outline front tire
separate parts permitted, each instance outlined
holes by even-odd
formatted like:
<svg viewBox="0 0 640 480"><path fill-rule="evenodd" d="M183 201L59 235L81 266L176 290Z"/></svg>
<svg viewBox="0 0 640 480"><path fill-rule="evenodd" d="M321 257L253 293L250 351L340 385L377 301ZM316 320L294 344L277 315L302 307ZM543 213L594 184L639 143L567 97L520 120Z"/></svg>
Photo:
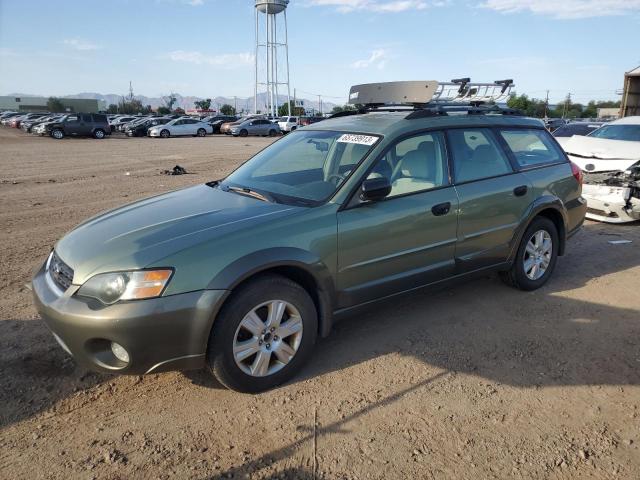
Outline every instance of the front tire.
<svg viewBox="0 0 640 480"><path fill-rule="evenodd" d="M163 129L160 133L160 137L164 138L168 138L170 137L170 133L169 130Z"/></svg>
<svg viewBox="0 0 640 480"><path fill-rule="evenodd" d="M65 135L64 134L63 130L59 129L54 129L53 131L52 129L51 136L55 139L59 139L57 140L64 138Z"/></svg>
<svg viewBox="0 0 640 480"><path fill-rule="evenodd" d="M315 305L307 292L298 284L282 276L269 274L250 281L233 294L223 307L216 319L209 338L207 361L210 369L217 379L228 388L241 392L254 393L265 391L291 379L302 367L311 356L317 337L318 323Z"/></svg>
<svg viewBox="0 0 640 480"><path fill-rule="evenodd" d="M244 129L240 131L239 134L240 137L247 137L248 135L248 131Z"/></svg>
<svg viewBox="0 0 640 480"><path fill-rule="evenodd" d="M500 277L506 284L524 291L530 291L542 287L550 278L556 265L560 242L557 228L551 220L545 217L536 217L527 228L523 236L511 269L505 272L500 272Z"/></svg>

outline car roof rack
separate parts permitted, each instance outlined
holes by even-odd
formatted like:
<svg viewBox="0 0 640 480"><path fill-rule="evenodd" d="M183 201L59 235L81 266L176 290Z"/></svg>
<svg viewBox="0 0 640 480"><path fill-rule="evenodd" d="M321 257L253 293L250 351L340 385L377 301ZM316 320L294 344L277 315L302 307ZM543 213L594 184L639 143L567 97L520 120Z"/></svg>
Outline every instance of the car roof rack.
<svg viewBox="0 0 640 480"><path fill-rule="evenodd" d="M500 80L489 83L482 83L472 82L469 77L454 79L449 82L427 81L408 81L373 83L351 86L348 103L360 107L356 110L339 112L330 118L366 113L374 111L398 111L411 110L406 119L422 118L430 116L446 115L450 113L521 115L520 111L495 105L509 98L511 91L515 85L512 79Z"/></svg>

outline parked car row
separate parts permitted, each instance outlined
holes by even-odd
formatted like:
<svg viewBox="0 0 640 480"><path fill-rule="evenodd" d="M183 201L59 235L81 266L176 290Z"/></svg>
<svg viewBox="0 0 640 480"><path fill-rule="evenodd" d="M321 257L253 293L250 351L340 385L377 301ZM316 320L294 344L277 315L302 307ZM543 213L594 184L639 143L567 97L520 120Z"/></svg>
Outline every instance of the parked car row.
<svg viewBox="0 0 640 480"><path fill-rule="evenodd" d="M254 136L275 136L293 131L300 127L321 121L323 117L308 117L288 116L276 119L270 119L264 115L254 114L241 117L222 115L212 115L204 118L175 114L163 116L145 115L115 115L84 113L53 114L45 112L35 113L5 112L0 115L2 125L21 129L25 132L43 136L47 135L59 139L69 136L91 136L100 140L109 135L120 133L130 137L140 137L144 136L166 138L174 136L204 136L214 134L225 134L239 137Z"/></svg>
<svg viewBox="0 0 640 480"><path fill-rule="evenodd" d="M5 112L0 115L0 122L5 126L22 129L25 132L44 136L47 135L60 140L66 136L91 136L100 140L111 133L111 129L105 114L83 113L54 114L48 113L29 113L25 114L21 112Z"/></svg>

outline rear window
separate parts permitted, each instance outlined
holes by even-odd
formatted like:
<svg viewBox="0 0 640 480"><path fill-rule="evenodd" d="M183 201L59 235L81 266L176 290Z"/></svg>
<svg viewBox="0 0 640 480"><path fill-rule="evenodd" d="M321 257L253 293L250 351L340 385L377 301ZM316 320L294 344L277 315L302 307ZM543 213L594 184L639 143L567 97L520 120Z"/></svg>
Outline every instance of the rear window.
<svg viewBox="0 0 640 480"><path fill-rule="evenodd" d="M522 167L529 167L546 164L564 162L565 158L559 147L555 144L546 131L533 129L506 130L500 130L500 133L514 155L518 164Z"/></svg>

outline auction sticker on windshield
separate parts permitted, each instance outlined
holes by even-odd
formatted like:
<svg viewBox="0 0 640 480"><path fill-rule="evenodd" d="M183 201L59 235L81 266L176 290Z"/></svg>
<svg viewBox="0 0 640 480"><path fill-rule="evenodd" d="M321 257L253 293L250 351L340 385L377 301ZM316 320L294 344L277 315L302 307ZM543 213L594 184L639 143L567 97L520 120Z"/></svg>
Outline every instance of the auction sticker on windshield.
<svg viewBox="0 0 640 480"><path fill-rule="evenodd" d="M340 143L351 143L364 145L371 146L377 141L378 137L374 136L361 135L353 134L345 134L340 137L336 140Z"/></svg>

